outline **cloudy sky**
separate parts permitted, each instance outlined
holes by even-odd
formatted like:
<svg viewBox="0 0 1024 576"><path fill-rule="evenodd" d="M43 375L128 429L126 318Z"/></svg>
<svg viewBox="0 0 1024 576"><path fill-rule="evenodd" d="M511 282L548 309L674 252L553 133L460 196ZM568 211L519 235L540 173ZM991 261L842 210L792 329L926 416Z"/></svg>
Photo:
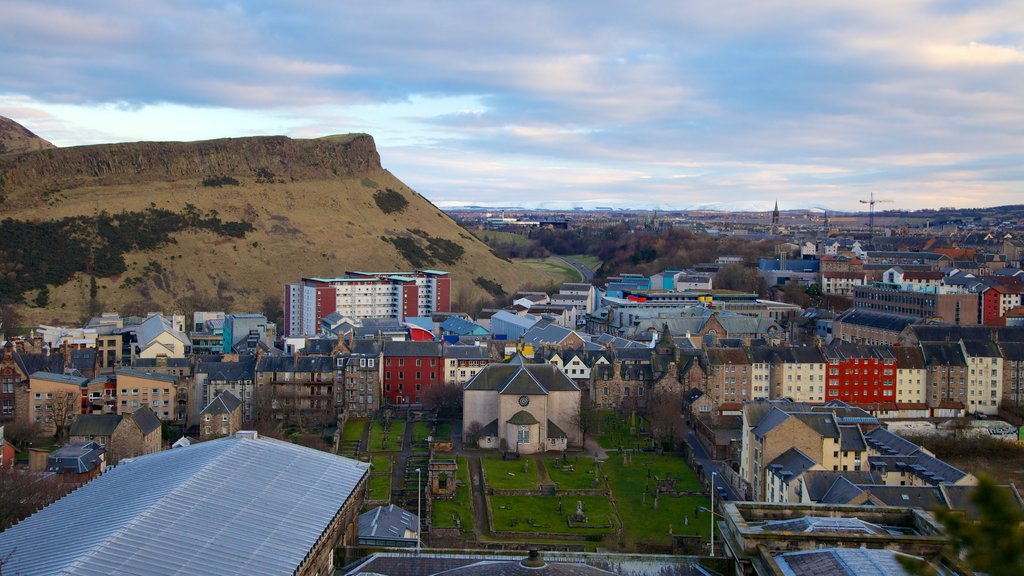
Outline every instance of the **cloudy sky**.
<svg viewBox="0 0 1024 576"><path fill-rule="evenodd" d="M268 134L308 137L363 131L374 135L385 167L439 205L603 206L681 208L709 205L763 207L853 209L871 192L895 202L884 207L986 206L1024 202L1024 2L936 0L783 1L507 2L392 1L385 2L117 0L60 2L0 0L0 111L60 146L139 140L185 140Z"/></svg>

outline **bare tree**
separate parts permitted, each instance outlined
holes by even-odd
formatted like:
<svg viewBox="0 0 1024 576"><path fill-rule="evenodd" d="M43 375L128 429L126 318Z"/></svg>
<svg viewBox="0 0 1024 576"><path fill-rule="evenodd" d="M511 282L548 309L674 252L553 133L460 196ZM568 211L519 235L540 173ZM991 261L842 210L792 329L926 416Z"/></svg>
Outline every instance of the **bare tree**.
<svg viewBox="0 0 1024 576"><path fill-rule="evenodd" d="M445 383L427 387L423 394L423 404L425 408L437 410L438 416L442 418L448 418L456 416L461 412L463 395L463 390L462 385L455 383Z"/></svg>
<svg viewBox="0 0 1024 576"><path fill-rule="evenodd" d="M4 530L15 523L22 520L35 512L66 494L68 489L56 475L39 474L19 469L5 468L0 470L0 530Z"/></svg>
<svg viewBox="0 0 1024 576"><path fill-rule="evenodd" d="M483 427L479 421L473 420L475 421L470 422L465 431L464 444L476 444L479 440L480 434L482 433Z"/></svg>
<svg viewBox="0 0 1024 576"><path fill-rule="evenodd" d="M47 401L46 406L46 413L52 420L54 427L56 440L60 441L63 440L75 418L76 414L80 412L79 405L79 396L71 392L64 391L54 393L52 398Z"/></svg>
<svg viewBox="0 0 1024 576"><path fill-rule="evenodd" d="M580 431L582 438L582 443L585 444L588 434L594 431L598 424L598 414L596 406L590 399L581 397L580 403L575 410L570 416L570 423Z"/></svg>
<svg viewBox="0 0 1024 576"><path fill-rule="evenodd" d="M682 394L665 391L658 391L652 396L650 404L650 418L655 438L668 448L675 449L677 442L681 439L683 430L682 417Z"/></svg>
<svg viewBox="0 0 1024 576"><path fill-rule="evenodd" d="M3 427L3 432L4 438L18 449L21 449L30 445L44 434L43 430L39 424L17 419L7 423Z"/></svg>

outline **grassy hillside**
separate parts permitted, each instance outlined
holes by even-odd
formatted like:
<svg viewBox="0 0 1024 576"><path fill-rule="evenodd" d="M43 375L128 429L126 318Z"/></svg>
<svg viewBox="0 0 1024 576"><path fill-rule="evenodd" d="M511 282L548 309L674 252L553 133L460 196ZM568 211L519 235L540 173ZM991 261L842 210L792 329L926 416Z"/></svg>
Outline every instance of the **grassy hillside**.
<svg viewBox="0 0 1024 576"><path fill-rule="evenodd" d="M73 322L99 310L182 310L216 306L234 311L271 309L284 284L306 276L340 275L346 270L411 270L415 265L447 270L453 274L453 299L465 306L488 296L472 279L481 277L496 281L510 293L524 284L551 281L548 274L495 257L489 248L379 165L371 139L363 135L306 141L245 139L210 143L148 143L47 150L0 158L0 195L4 196L0 217L35 222L122 212L182 211L189 205L205 215L213 211L224 222L247 222L254 228L240 237L195 228L171 233L168 242L152 250L128 252L125 256L126 272L93 280L85 270L60 286L47 286L48 305L39 308L38 290L23 294L25 324L56 321ZM8 265L18 249L16 239L0 240ZM356 159L343 157L354 145L363 146Z"/></svg>

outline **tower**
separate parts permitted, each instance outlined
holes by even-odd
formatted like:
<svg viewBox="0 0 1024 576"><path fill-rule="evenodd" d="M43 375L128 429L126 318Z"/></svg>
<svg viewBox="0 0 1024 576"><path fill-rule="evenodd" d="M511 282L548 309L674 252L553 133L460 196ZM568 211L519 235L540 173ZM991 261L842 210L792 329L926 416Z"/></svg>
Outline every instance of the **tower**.
<svg viewBox="0 0 1024 576"><path fill-rule="evenodd" d="M772 214L772 225L773 229L777 229L779 225L780 214L779 211L777 200L776 200L774 208Z"/></svg>

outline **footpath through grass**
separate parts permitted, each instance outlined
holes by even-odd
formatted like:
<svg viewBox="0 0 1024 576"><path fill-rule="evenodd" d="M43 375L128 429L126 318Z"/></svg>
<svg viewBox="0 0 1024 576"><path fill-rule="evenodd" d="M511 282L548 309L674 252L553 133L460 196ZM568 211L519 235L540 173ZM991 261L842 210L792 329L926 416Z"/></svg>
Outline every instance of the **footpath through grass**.
<svg viewBox="0 0 1024 576"><path fill-rule="evenodd" d="M624 464L622 455L614 454L601 467L607 475L623 525L623 545L628 548L638 543L670 545L669 527L675 535L698 535L707 538L710 530L709 513L698 511L700 507L709 507L709 499L702 495L672 497L664 494L658 498L657 509L654 508L654 495L659 482L655 478L666 479L671 472L671 485L678 491L702 491L699 481L680 456L644 454L630 455L629 464Z"/></svg>
<svg viewBox="0 0 1024 576"><path fill-rule="evenodd" d="M516 460L504 460L497 456L490 455L482 457L481 462L485 471L487 484L491 487L497 489L537 489L539 485L539 476L535 462L527 458Z"/></svg>
<svg viewBox="0 0 1024 576"><path fill-rule="evenodd" d="M434 500L432 504L431 522L433 527L440 528L456 528L455 517L459 519L463 534L472 534L475 526L475 519L472 509L472 487L470 483L468 463L466 457L458 456L457 461L457 473L458 485L455 498L451 500Z"/></svg>

